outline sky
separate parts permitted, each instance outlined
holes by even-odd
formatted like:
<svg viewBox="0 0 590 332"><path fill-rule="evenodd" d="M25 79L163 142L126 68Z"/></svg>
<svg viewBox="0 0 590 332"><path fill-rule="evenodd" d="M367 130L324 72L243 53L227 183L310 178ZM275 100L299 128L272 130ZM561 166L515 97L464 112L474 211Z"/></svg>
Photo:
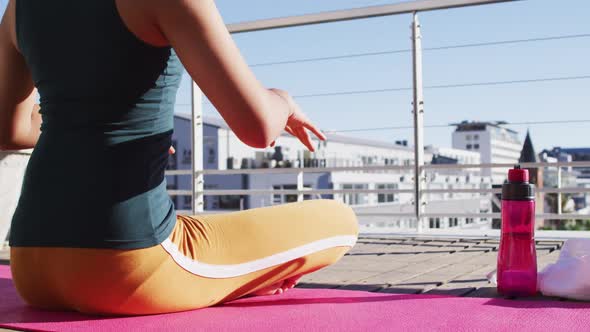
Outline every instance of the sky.
<svg viewBox="0 0 590 332"><path fill-rule="evenodd" d="M590 76L590 11L590 0L529 0L523 1L420 13L424 49L455 45L578 35L580 37L476 47L423 51L424 87L487 82ZM543 124L521 124L508 126L520 133L521 139L529 129L537 151L555 146L570 147L590 146L586 133L590 123L579 120L590 120L590 78L581 79L485 86L425 89L425 124L438 126L456 123L464 120L522 122L567 121L571 123ZM407 50L411 47L410 32L411 14L233 35L235 40L249 64L396 50ZM411 52L322 61L251 67L265 86L282 88L297 96L337 92L412 87ZM324 130L347 130L388 127L408 127L412 125L411 90L378 93L296 98L303 110ZM339 0L251 0L247 1L217 0L217 4L224 19L228 23L393 3L401 1ZM391 141L406 139L412 141L412 129L346 131L351 136ZM453 126L425 128L425 143L440 146L450 146ZM177 112L188 112L190 99L189 79L186 75L178 95ZM205 115L217 115L214 107L205 103ZM1 7L7 0L0 0Z"/></svg>

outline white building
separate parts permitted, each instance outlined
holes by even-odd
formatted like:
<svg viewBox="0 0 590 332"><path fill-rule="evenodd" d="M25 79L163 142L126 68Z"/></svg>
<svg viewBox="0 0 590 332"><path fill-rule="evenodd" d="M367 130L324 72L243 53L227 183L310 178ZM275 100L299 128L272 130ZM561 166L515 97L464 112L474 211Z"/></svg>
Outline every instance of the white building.
<svg viewBox="0 0 590 332"><path fill-rule="evenodd" d="M318 189L347 189L353 192L323 196L340 200L352 206L357 212L378 210L385 214L394 212L408 214L408 218L388 216L376 218L359 215L360 224L369 224L400 229L416 227L411 217L413 200L413 169L380 171L321 171L322 168L354 166L413 165L414 150L406 144L400 144L329 134L326 142L315 141L317 152L311 153L295 137L285 134L277 140L275 148L255 149L242 144L221 119L205 117L203 155L206 169L296 167L315 167L321 169L315 173L304 173L304 187ZM205 189L250 189L267 190L296 189L296 174L245 174L241 175L205 175ZM468 213L489 212L489 198L473 193L432 193L425 196L428 203L426 213ZM491 184L489 177L482 177L478 169L472 170L440 170L427 172L427 189L466 189L489 188ZM295 201L298 195L269 194L250 196L205 196L205 210L230 210L240 208L253 208ZM190 131L190 116L178 114L175 120L175 131L173 139L178 156L172 156L174 168L190 168ZM479 153L462 150L430 147L425 152L425 161L430 162L435 155L447 163L479 163ZM429 220L433 228L462 227L474 227L479 221L472 218L461 218L440 217ZM169 189L190 189L190 178L169 176ZM354 190L406 189L409 193L368 193ZM187 202L179 197L175 201L178 210L190 210L190 196ZM319 196L305 195L305 200Z"/></svg>
<svg viewBox="0 0 590 332"><path fill-rule="evenodd" d="M425 146L425 153L431 155L435 158L440 156L448 159L448 163L467 164L481 164L481 154L477 151L471 151L463 149L455 148L440 147L430 146ZM482 170L478 169L470 169L469 171L478 173Z"/></svg>
<svg viewBox="0 0 590 332"><path fill-rule="evenodd" d="M584 148L565 148L555 147L550 150L545 150L540 153L540 157L541 161L550 163L561 162L584 161L590 159L590 149ZM560 187L577 187L583 189L590 188L589 168L585 167L573 167L561 167L561 180ZM590 193L578 193L571 195L572 199L575 203L573 208L578 213L587 214L590 204ZM544 187L558 188L558 167L546 167L544 170ZM546 208L546 212L554 212L550 208Z"/></svg>
<svg viewBox="0 0 590 332"><path fill-rule="evenodd" d="M518 137L518 132L502 127L502 122L493 123L489 122L469 122L465 121L457 124L457 128L453 134L452 139L453 148L470 151L479 152L481 157L481 163L506 163L513 164L517 163L519 158L522 147L522 143ZM499 168L489 169L482 169L482 175L487 176L491 176L494 183L499 184L503 183L507 175L508 168Z"/></svg>

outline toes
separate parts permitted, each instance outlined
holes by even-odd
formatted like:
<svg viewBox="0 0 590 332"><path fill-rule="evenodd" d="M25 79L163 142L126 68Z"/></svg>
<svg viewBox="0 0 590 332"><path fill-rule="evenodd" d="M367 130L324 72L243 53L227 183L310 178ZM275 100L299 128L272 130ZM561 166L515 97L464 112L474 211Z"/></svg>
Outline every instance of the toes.
<svg viewBox="0 0 590 332"><path fill-rule="evenodd" d="M285 291L286 291L295 287L301 278L301 276L296 276L285 280L282 287L284 292Z"/></svg>
<svg viewBox="0 0 590 332"><path fill-rule="evenodd" d="M302 276L303 275L299 275L286 279L284 285L288 286L288 288L292 288L296 286L300 280Z"/></svg>
<svg viewBox="0 0 590 332"><path fill-rule="evenodd" d="M282 283L275 283L275 284L268 286L252 293L253 295L258 296L272 295L276 294L277 289L280 289L282 285Z"/></svg>
<svg viewBox="0 0 590 332"><path fill-rule="evenodd" d="M297 275L266 287L250 294L254 296L259 296L278 295L283 293L290 289L294 288L302 277L302 275Z"/></svg>

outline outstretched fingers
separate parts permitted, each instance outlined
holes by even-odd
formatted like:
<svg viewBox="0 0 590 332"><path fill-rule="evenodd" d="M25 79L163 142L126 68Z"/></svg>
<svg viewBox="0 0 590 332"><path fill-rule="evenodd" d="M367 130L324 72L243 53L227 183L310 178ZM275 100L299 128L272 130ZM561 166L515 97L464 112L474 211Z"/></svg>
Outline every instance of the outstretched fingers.
<svg viewBox="0 0 590 332"><path fill-rule="evenodd" d="M314 152L315 150L313 146L313 144L310 137L308 133L305 129L304 127L299 127L295 130L299 139L310 151Z"/></svg>
<svg viewBox="0 0 590 332"><path fill-rule="evenodd" d="M303 122L303 126L311 131L317 137L321 140L326 140L326 136L314 125L309 122L305 122L304 124Z"/></svg>
<svg viewBox="0 0 590 332"><path fill-rule="evenodd" d="M304 122L301 126L293 127L288 125L285 127L285 131L294 136L298 138L310 151L314 152L315 150L313 143L309 134L306 129L307 128L312 132L321 140L325 140L326 136L318 129L312 125Z"/></svg>

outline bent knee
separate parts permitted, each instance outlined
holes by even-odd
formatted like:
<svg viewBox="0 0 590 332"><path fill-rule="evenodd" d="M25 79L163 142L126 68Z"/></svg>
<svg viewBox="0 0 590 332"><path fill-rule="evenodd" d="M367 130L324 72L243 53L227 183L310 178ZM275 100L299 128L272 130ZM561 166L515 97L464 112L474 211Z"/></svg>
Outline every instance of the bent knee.
<svg viewBox="0 0 590 332"><path fill-rule="evenodd" d="M349 234L358 235L359 231L358 221L356 214L352 208L348 205L339 201L332 200L334 207L337 211L340 216L339 221Z"/></svg>
<svg viewBox="0 0 590 332"><path fill-rule="evenodd" d="M318 208L328 221L335 226L335 231L338 231L343 234L353 235L357 236L359 231L357 217L353 209L348 205L337 200L325 199L320 200L310 201L317 205Z"/></svg>

